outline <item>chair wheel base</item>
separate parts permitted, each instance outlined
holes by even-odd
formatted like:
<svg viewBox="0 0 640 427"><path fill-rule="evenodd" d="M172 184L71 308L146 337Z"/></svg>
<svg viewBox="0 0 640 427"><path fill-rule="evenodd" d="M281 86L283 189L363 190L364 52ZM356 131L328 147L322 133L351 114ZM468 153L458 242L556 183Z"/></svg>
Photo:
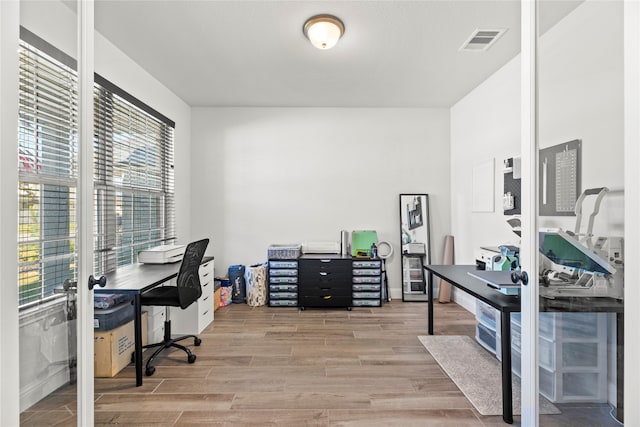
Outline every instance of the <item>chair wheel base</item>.
<svg viewBox="0 0 640 427"><path fill-rule="evenodd" d="M188 363L192 364L193 363L196 361L196 356L195 354L192 354L188 355Z"/></svg>
<svg viewBox="0 0 640 427"><path fill-rule="evenodd" d="M196 346L200 346L202 341L201 340L200 338L195 338L194 341L194 345Z"/></svg>
<svg viewBox="0 0 640 427"><path fill-rule="evenodd" d="M146 376L152 376L155 372L155 367L154 367L151 366L146 368L145 373Z"/></svg>

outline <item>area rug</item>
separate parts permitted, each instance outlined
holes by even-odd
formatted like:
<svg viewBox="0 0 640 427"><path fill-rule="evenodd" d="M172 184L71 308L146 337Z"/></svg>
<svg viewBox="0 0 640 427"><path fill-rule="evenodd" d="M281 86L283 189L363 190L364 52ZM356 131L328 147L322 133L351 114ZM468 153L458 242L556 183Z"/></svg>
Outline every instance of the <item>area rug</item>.
<svg viewBox="0 0 640 427"><path fill-rule="evenodd" d="M482 415L502 415L501 363L471 338L467 336L418 336L419 340L478 411ZM521 415L520 386L520 379L513 374L513 415ZM559 409L541 395L540 398L540 414L560 414Z"/></svg>

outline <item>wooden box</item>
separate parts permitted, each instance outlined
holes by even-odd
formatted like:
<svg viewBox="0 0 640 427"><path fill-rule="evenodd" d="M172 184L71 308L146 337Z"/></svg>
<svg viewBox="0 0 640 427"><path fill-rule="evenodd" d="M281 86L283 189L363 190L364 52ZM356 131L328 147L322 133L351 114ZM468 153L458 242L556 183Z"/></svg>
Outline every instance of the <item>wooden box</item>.
<svg viewBox="0 0 640 427"><path fill-rule="evenodd" d="M214 311L219 309L218 308L220 307L221 295L221 288L219 288L214 291Z"/></svg>
<svg viewBox="0 0 640 427"><path fill-rule="evenodd" d="M134 350L134 320L108 331L94 333L94 377L113 377L128 365L131 361ZM143 345L147 345L147 312L142 312L142 331Z"/></svg>

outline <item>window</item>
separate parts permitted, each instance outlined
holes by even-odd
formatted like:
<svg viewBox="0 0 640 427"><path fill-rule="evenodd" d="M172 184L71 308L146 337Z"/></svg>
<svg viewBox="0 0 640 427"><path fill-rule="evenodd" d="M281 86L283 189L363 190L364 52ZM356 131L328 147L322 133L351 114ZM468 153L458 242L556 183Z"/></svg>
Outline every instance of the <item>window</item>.
<svg viewBox="0 0 640 427"><path fill-rule="evenodd" d="M63 283L66 278L74 280L76 272L75 240L76 236L75 210L77 171L77 110L76 75L70 68L26 43L20 44L18 147L19 196L19 225L18 248L19 270L19 304L23 305L45 299L53 295L53 289Z"/></svg>
<svg viewBox="0 0 640 427"><path fill-rule="evenodd" d="M175 239L174 222L173 127L168 119L158 118L133 104L132 99L97 75L95 91L95 126L94 163L96 214L96 255L95 259L96 273L101 274L121 266L137 262L137 253L141 250Z"/></svg>
<svg viewBox="0 0 640 427"><path fill-rule="evenodd" d="M65 280L76 280L76 189L78 176L77 161L77 80L74 60L25 29L21 27L20 60L20 92L18 131L19 209L18 261L19 265L19 305L25 307L54 298L54 288L61 286ZM95 225L94 246L96 275L137 261L137 251L175 239L174 212L173 135L174 123L103 78L95 74L94 99L94 203Z"/></svg>

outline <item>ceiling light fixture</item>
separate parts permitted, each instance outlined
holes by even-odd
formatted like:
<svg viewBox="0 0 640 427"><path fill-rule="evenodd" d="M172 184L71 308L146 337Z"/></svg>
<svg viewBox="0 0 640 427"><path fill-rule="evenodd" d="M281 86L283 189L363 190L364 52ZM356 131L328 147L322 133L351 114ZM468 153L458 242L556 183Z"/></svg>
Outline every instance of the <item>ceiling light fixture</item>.
<svg viewBox="0 0 640 427"><path fill-rule="evenodd" d="M303 33L308 38L312 45L319 49L324 50L332 48L342 36L345 30L343 22L338 18L332 15L324 14L316 15L308 19L303 26Z"/></svg>

